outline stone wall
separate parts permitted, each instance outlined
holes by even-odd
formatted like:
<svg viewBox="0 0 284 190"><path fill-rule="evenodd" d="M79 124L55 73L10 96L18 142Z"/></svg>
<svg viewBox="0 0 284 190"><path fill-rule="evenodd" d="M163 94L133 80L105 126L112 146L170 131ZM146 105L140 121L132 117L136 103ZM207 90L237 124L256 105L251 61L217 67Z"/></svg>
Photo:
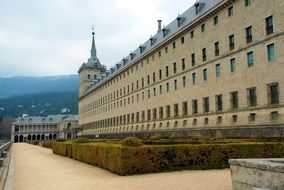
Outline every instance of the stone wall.
<svg viewBox="0 0 284 190"><path fill-rule="evenodd" d="M211 137L225 138L232 137L236 138L239 137L246 138L244 137L263 138L284 138L284 125L277 125L275 126L258 126L248 127L250 126L238 127L210 128L194 128L176 129L166 130L146 131L118 133L107 133L98 135L94 135L84 136L86 137L93 138L110 139L125 138L123 137L135 136L143 138L144 137L156 136L167 137L208 137L213 138Z"/></svg>
<svg viewBox="0 0 284 190"><path fill-rule="evenodd" d="M238 160L230 160L229 162L231 166L232 180L233 186L233 190L244 190L259 189L263 189L270 190L268 189L279 190L284 189L284 159L240 159Z"/></svg>

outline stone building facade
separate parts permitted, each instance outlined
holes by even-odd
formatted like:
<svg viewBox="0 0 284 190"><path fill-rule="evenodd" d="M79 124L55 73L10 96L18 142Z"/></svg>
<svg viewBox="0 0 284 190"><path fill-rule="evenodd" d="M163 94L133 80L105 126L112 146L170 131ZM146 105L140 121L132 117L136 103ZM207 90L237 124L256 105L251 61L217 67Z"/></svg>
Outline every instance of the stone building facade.
<svg viewBox="0 0 284 190"><path fill-rule="evenodd" d="M33 140L56 140L61 135L62 137L63 130L61 131L59 126L64 125L65 122L72 123L72 128L69 129L71 130L79 127L78 126L78 125L75 128L75 123L79 124L78 123L78 119L77 122L74 120L78 117L77 116L69 115L50 115L46 117L18 117L14 123L12 124L11 137L12 142L21 142ZM66 121L64 120L67 119Z"/></svg>
<svg viewBox="0 0 284 190"><path fill-rule="evenodd" d="M60 122L59 127L59 138L64 139L74 139L78 137L80 133L80 127L78 125L78 115L69 115Z"/></svg>
<svg viewBox="0 0 284 190"><path fill-rule="evenodd" d="M82 136L145 131L165 130L187 128L235 127L254 126L276 126L284 124L284 95L282 91L284 87L284 1L280 0L198 0L195 5L179 16L138 48L108 71L97 60L97 56L94 52L94 37L93 41L91 57L87 63L82 65L79 71L80 79L79 106L79 125L83 127Z"/></svg>

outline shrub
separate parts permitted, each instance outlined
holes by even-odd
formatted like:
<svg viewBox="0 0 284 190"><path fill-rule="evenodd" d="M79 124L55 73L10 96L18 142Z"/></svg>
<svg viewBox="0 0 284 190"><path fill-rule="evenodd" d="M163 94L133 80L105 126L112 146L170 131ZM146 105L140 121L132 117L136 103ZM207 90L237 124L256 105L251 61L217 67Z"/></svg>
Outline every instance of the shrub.
<svg viewBox="0 0 284 190"><path fill-rule="evenodd" d="M62 156L71 157L72 159L72 143L70 142L54 142L53 144L52 151L53 149L53 153L58 154Z"/></svg>
<svg viewBox="0 0 284 190"><path fill-rule="evenodd" d="M57 142L66 142L66 139L60 138L55 141Z"/></svg>
<svg viewBox="0 0 284 190"><path fill-rule="evenodd" d="M74 143L89 143L90 142L89 139L85 138L79 138L75 140Z"/></svg>
<svg viewBox="0 0 284 190"><path fill-rule="evenodd" d="M123 139L121 143L123 145L121 146L126 146L135 147L142 146L143 144L141 140L139 138L135 137L128 137L124 139Z"/></svg>
<svg viewBox="0 0 284 190"><path fill-rule="evenodd" d="M77 160L109 170L120 175L129 175L179 170L190 169L214 169L229 168L228 159L245 158L260 158L283 157L284 153L284 143L278 142L279 143L271 142L265 143L261 142L247 143L207 144L199 144L195 145L189 144L167 145L148 145L132 147L134 146L123 146L116 144L102 143L89 143L81 144L66 142L61 143L55 142L53 146L53 152L65 156L72 157Z"/></svg>
<svg viewBox="0 0 284 190"><path fill-rule="evenodd" d="M52 149L53 145L53 142L51 141L44 141L46 142L42 142L42 147L43 147L47 148Z"/></svg>

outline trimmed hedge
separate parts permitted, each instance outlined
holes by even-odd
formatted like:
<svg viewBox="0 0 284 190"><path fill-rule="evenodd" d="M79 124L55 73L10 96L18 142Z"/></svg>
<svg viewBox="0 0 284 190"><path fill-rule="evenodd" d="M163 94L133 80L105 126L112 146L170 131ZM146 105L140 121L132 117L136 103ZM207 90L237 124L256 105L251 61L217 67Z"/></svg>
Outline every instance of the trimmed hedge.
<svg viewBox="0 0 284 190"><path fill-rule="evenodd" d="M43 147L47 148L52 149L53 145L53 142L51 141L44 141L46 142L42 142L42 147Z"/></svg>
<svg viewBox="0 0 284 190"><path fill-rule="evenodd" d="M69 157L79 161L97 166L103 168L120 175L129 175L179 170L190 169L219 169L229 167L228 161L229 159L244 158L255 158L278 157L284 157L284 143L279 142L277 143L272 142L264 143L252 142L254 143L241 143L219 144L202 144L194 145L190 144L172 145L147 145L136 147L122 146L118 144L102 143L87 143L83 144L71 143L63 143L55 142L53 148L54 153Z"/></svg>
<svg viewBox="0 0 284 190"><path fill-rule="evenodd" d="M72 143L70 142L55 142L53 143L53 147L52 149L54 154L58 154L62 156L66 156L67 157L72 158Z"/></svg>
<svg viewBox="0 0 284 190"><path fill-rule="evenodd" d="M123 175L127 175L151 173L166 171L172 171L188 169L220 169L229 167L228 161L229 159L246 158L255 158L278 157L284 157L284 143L249 143L247 144L215 144L193 145L153 146L146 146L135 148L128 147L126 148L122 148L123 171Z"/></svg>
<svg viewBox="0 0 284 190"><path fill-rule="evenodd" d="M142 146L143 144L141 140L142 139L140 139L136 137L126 137L128 138L124 138L121 142L122 147L123 146L127 146L134 147Z"/></svg>

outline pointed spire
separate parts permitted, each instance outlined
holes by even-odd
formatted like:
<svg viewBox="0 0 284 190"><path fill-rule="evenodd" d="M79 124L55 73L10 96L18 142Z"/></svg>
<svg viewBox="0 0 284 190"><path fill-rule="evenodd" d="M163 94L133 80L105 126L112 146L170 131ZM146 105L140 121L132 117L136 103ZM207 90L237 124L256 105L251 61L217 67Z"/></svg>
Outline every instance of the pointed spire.
<svg viewBox="0 0 284 190"><path fill-rule="evenodd" d="M92 27L92 44L91 53L91 57L97 57L96 52L95 40L94 36L95 34L94 27Z"/></svg>

